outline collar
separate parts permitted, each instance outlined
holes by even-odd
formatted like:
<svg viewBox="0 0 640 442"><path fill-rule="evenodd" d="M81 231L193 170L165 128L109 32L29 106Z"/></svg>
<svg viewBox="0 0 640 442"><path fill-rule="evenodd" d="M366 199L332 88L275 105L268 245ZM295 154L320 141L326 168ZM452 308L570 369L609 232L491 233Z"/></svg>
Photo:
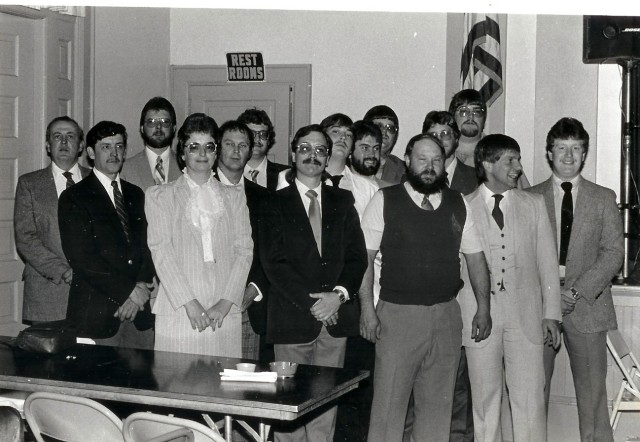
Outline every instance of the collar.
<svg viewBox="0 0 640 442"><path fill-rule="evenodd" d="M481 196L483 200L488 207L492 209L494 206L496 200L492 197L495 193L488 188L483 182L478 188ZM501 203L507 203L510 198L511 193L510 189L502 193L503 198Z"/></svg>
<svg viewBox="0 0 640 442"><path fill-rule="evenodd" d="M567 181L560 178L554 174L552 174L552 179L554 187L562 192L564 192L561 187L562 183ZM573 187L571 188L576 191L579 186L581 180L581 176L579 173L577 176L570 180L568 182L571 182Z"/></svg>
<svg viewBox="0 0 640 442"><path fill-rule="evenodd" d="M78 178L73 181L77 182L82 179L82 177L77 161L68 171L72 173L74 178L75 178L77 177ZM52 161L51 164L52 172L54 176L54 177L59 176L63 176L63 173L67 171L60 168L56 163Z"/></svg>
<svg viewBox="0 0 640 442"><path fill-rule="evenodd" d="M241 176L241 177L238 183L232 183L226 176L223 171L219 168L218 169L217 167L216 172L221 183L227 186L237 186L244 187L244 176Z"/></svg>

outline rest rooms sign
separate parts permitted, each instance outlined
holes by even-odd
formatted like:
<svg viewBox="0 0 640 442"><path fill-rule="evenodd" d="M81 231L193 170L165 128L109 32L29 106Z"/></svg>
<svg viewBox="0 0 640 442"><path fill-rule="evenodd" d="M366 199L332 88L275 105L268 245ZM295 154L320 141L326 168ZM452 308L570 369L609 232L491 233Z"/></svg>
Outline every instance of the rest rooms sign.
<svg viewBox="0 0 640 442"><path fill-rule="evenodd" d="M261 53L226 53L227 62L228 76L228 81L233 82L260 81L264 81L265 77L263 58Z"/></svg>

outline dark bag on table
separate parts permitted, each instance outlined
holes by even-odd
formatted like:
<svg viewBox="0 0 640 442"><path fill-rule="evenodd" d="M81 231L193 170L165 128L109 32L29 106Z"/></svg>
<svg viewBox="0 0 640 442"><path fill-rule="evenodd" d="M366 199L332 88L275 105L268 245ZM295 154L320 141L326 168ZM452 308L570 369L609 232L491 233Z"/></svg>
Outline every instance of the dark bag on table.
<svg viewBox="0 0 640 442"><path fill-rule="evenodd" d="M65 320L45 322L33 325L21 331L16 338L12 341L12 345L25 351L36 353L54 354L65 350L76 344L76 335L68 325Z"/></svg>

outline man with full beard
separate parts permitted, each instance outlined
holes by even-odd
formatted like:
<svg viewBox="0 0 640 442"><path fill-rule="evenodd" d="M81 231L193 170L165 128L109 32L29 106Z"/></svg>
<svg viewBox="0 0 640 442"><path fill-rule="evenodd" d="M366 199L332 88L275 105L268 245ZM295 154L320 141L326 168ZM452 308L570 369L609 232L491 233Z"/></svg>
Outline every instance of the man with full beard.
<svg viewBox="0 0 640 442"><path fill-rule="evenodd" d="M369 265L359 292L362 306L360 332L363 337L376 343L374 394L368 438L369 442L402 440L409 398L413 390L415 402L415 420L412 431L412 440L449 440L452 401L461 345L462 318L456 296L461 286L459 252L465 256L478 306L473 322L473 338L479 340L485 339L491 332L491 319L489 315L489 275L480 240L469 209L460 193L449 189L446 185L444 170L445 151L438 138L425 134L414 136L408 143L405 154L407 182L382 189L376 194L367 208L362 222L367 248ZM376 310L373 305L373 263L378 250L382 251L381 293Z"/></svg>
<svg viewBox="0 0 640 442"><path fill-rule="evenodd" d="M163 184L173 181L182 175L171 147L176 130L176 115L172 104L166 99L162 97L154 97L148 101L141 112L140 123L140 133L145 145L144 150L125 161L120 176L124 179L136 185L144 190L155 184Z"/></svg>
<svg viewBox="0 0 640 442"><path fill-rule="evenodd" d="M381 153L383 140L382 133L378 126L373 123L368 121L361 120L354 123L351 128L353 136L353 145L350 158L352 172L365 177L376 183L379 188L387 187L394 184L381 179L376 176L381 164Z"/></svg>

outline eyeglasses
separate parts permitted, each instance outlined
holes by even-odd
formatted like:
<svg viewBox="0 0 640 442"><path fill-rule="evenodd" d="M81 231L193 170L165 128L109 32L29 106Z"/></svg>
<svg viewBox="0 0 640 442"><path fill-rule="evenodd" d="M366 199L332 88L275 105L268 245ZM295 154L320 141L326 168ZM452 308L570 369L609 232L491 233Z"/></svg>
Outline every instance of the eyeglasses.
<svg viewBox="0 0 640 442"><path fill-rule="evenodd" d="M362 144L357 147L357 148L361 150L362 152L367 153L375 153L380 152L381 148L380 145L377 145L371 146L367 144Z"/></svg>
<svg viewBox="0 0 640 442"><path fill-rule="evenodd" d="M453 131L451 130L443 130L439 132L429 132L429 136L430 135L439 139L442 140L448 141L452 139L453 135Z"/></svg>
<svg viewBox="0 0 640 442"><path fill-rule="evenodd" d="M466 118L469 116L471 116L475 118L484 116L485 112L485 110L477 108L476 108L459 107L456 111L461 117Z"/></svg>
<svg viewBox="0 0 640 442"><path fill-rule="evenodd" d="M307 155L313 152L319 157L326 157L328 154L328 148L323 145L317 145L313 146L308 143L302 143L297 146L297 150L299 153Z"/></svg>
<svg viewBox="0 0 640 442"><path fill-rule="evenodd" d="M169 128L172 124L172 120L169 118L152 118L150 119L146 119L145 122L146 127L151 128L157 127L159 125L164 128Z"/></svg>
<svg viewBox="0 0 640 442"><path fill-rule="evenodd" d="M378 126L381 131L389 133L394 134L398 132L398 128L395 126L390 124L376 123L377 127Z"/></svg>
<svg viewBox="0 0 640 442"><path fill-rule="evenodd" d="M77 134L73 133L64 134L56 133L51 136L51 137L53 141L58 142L62 142L63 140L68 142L72 142L76 140L78 138Z"/></svg>
<svg viewBox="0 0 640 442"><path fill-rule="evenodd" d="M262 131L252 131L254 137L254 141L257 140L267 141L269 137L269 131L264 130Z"/></svg>
<svg viewBox="0 0 640 442"><path fill-rule="evenodd" d="M204 148L205 154L210 154L215 153L216 149L216 144L212 142L210 143L205 144L207 145L202 145L199 143L191 143L186 146L187 149L190 154L196 154L201 152L201 148Z"/></svg>

